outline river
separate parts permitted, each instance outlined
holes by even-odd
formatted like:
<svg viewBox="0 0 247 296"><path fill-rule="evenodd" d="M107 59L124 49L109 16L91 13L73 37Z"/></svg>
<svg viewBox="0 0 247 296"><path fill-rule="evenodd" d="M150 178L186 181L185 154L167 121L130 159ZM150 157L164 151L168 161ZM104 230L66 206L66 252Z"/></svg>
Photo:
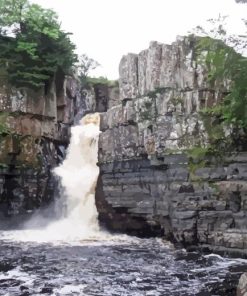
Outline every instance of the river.
<svg viewBox="0 0 247 296"><path fill-rule="evenodd" d="M0 295L8 296L51 295L57 296L64 295L130 296L175 296L208 295L235 296L237 282L241 273L247 269L247 260L223 258L217 255L204 255L197 253L188 253L182 249L176 249L169 243L156 238L143 239L121 235L113 235L103 231L99 228L95 203L95 187L99 171L97 166L99 127L99 114L93 114L83 118L81 124L72 128L72 135L66 158L60 166L53 171L61 180L60 198L57 199L57 208L61 218L54 221L45 221L47 226L39 227L44 221L44 217L34 214L33 218L20 230L7 230L0 232Z"/></svg>
<svg viewBox="0 0 247 296"><path fill-rule="evenodd" d="M210 295L235 296L235 290L240 273L247 269L247 261L240 259L229 259L216 255L203 255L195 252L189 253L182 249L175 249L171 244L160 239L141 239L133 237L109 235L102 239L80 240L69 242L64 241L34 242L26 240L18 241L13 238L24 235L22 231L1 232L0 251L0 295L11 296L44 295L63 295L132 296L150 295L157 296L171 295L182 296L198 295L203 296Z"/></svg>

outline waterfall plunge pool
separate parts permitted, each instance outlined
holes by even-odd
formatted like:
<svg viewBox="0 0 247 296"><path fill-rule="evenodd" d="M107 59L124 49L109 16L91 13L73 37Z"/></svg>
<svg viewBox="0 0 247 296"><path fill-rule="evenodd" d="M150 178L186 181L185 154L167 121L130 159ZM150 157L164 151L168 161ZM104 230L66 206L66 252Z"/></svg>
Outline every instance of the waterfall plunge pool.
<svg viewBox="0 0 247 296"><path fill-rule="evenodd" d="M111 235L100 231L98 224L94 196L96 183L99 171L97 165L99 126L99 114L94 114L83 118L81 125L72 128L72 135L66 158L62 164L54 172L60 177L62 186L60 202L66 203L66 216L42 229L30 230L34 224L39 226L39 217L35 217L25 225L25 229L16 231L1 231L0 236L0 296L52 295L57 296L64 295L127 296L205 296L210 295L235 296L237 282L242 272L247 270L247 261L240 259L227 259L214 254L205 256L198 253L187 253L184 249L176 250L171 244L160 239L141 239L132 237ZM58 209L60 208L58 199Z"/></svg>

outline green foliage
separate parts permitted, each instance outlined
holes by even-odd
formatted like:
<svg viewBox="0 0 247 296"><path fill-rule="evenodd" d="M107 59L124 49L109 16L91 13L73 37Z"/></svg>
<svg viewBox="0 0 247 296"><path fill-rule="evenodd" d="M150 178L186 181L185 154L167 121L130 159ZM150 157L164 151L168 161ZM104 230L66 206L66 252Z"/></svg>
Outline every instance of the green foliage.
<svg viewBox="0 0 247 296"><path fill-rule="evenodd" d="M1 136L3 134L9 134L10 132L9 128L5 125L0 123L0 132Z"/></svg>
<svg viewBox="0 0 247 296"><path fill-rule="evenodd" d="M227 33L222 23L214 22L215 26L215 31L219 39L213 39L209 36L198 38L197 51L198 62L207 66L208 74L208 81L211 87L217 90L221 90L225 87L222 83L228 84L228 89L225 93L224 98L219 106L213 107L212 106L211 115L216 115L221 118L223 122L237 128L247 128L247 106L246 102L247 98L247 58L236 52L234 47L239 48L240 45L244 47L246 43L243 35L239 40L237 37L227 36Z"/></svg>
<svg viewBox="0 0 247 296"><path fill-rule="evenodd" d="M9 83L18 87L25 86L36 89L48 84L51 79L55 76L58 70L66 74L74 63L78 60L74 52L75 46L70 42L69 34L62 31L56 13L49 9L43 9L40 5L28 3L28 0L0 0L0 67L6 70Z"/></svg>
<svg viewBox="0 0 247 296"><path fill-rule="evenodd" d="M10 0L1 0L0 3L0 13L1 11L0 20L0 25L5 33L9 29L7 28L13 26L12 31L20 30L20 26L24 21L24 16L28 8L28 1L26 0L14 0L16 1Z"/></svg>
<svg viewBox="0 0 247 296"><path fill-rule="evenodd" d="M197 170L206 166L207 162L207 158L210 153L208 148L196 147L193 148L187 151L188 161L188 167L190 174L190 178L194 180L192 181L198 180L196 181L200 181L200 178L196 177L196 170Z"/></svg>
<svg viewBox="0 0 247 296"><path fill-rule="evenodd" d="M179 96L173 96L171 100L172 104L175 106L180 105L178 104L183 104L183 100L181 96L177 95Z"/></svg>
<svg viewBox="0 0 247 296"><path fill-rule="evenodd" d="M207 148L199 147L195 147L187 151L187 155L191 158L198 161L205 160L205 158L209 152L209 149Z"/></svg>
<svg viewBox="0 0 247 296"><path fill-rule="evenodd" d="M9 113L5 112L1 112L0 115L0 135L5 135L10 133L10 129L9 128L6 124L7 116L8 118Z"/></svg>
<svg viewBox="0 0 247 296"><path fill-rule="evenodd" d="M101 77L87 77L86 80L88 84L95 85L99 84L104 85L111 87L119 86L118 85L118 81L116 80L109 80L105 77L99 76Z"/></svg>
<svg viewBox="0 0 247 296"><path fill-rule="evenodd" d="M101 65L96 61L85 54L82 54L79 58L79 63L78 61L77 68L78 72L80 81L84 84L86 85L89 81L88 80L88 76L90 72L90 71L94 70Z"/></svg>
<svg viewBox="0 0 247 296"><path fill-rule="evenodd" d="M190 174L190 178L194 180L201 181L200 177L196 176L196 171L199 169L207 167L211 165L212 164L222 163L223 159L222 153L220 153L218 149L213 145L208 145L208 147L195 147L186 151L188 158L188 167Z"/></svg>

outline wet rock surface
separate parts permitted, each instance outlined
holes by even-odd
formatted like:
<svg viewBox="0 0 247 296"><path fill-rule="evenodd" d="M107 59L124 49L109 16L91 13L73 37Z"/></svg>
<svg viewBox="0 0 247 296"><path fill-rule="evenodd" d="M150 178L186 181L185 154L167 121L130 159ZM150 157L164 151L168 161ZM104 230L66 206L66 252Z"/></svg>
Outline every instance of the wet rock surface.
<svg viewBox="0 0 247 296"><path fill-rule="evenodd" d="M118 98L118 91L113 87L109 87L106 85L90 85L83 87L78 79L74 76L65 76L58 73L49 90L43 89L39 91L34 91L26 88L16 89L6 84L1 81L0 86L0 219L5 221L2 224L14 223L18 225L25 218L24 215L29 215L36 210L45 207L53 201L58 192L57 189L58 180L54 177L52 170L64 159L70 135L70 127L75 124L78 124L80 120L86 113L98 111L103 112L107 110L108 106L112 106ZM20 216L19 220L15 219L15 216ZM6 218L11 218L11 222Z"/></svg>
<svg viewBox="0 0 247 296"><path fill-rule="evenodd" d="M163 234L186 246L197 245L222 253L229 252L246 257L247 235L246 201L247 155L244 149L231 156L227 155L224 142L228 132L210 117L202 116L202 109L217 105L229 88L229 81L214 81L210 85L207 78L208 68L196 62L196 39L192 37L180 37L173 43L169 45L152 42L148 49L136 54L130 54L123 57L120 63L120 99L122 103L109 109L106 113L102 114L101 127L102 132L99 143L99 164L101 173L96 196L100 221L112 229L132 233L159 235ZM222 153L220 161L216 156L202 157L212 140L216 136Z"/></svg>
<svg viewBox="0 0 247 296"><path fill-rule="evenodd" d="M1 257L0 274L0 295L40 295L129 295L139 296L144 295L172 295L181 296L204 295L235 296L237 282L242 271L247 268L247 263L242 260L225 259L217 255L201 255L195 252L189 253L183 250L176 250L169 244L158 239L114 238L108 241L84 241L72 245L67 243L53 244L39 244L28 242L15 242L1 240L0 253Z"/></svg>
<svg viewBox="0 0 247 296"><path fill-rule="evenodd" d="M153 166L150 160L133 160L101 164L101 173L98 183L96 194L96 201L99 211L99 218L101 222L111 229L140 235L144 234L163 235L187 246L196 245L222 253L231 253L240 256L246 256L246 246L247 238L246 231L245 198L245 181L236 180L221 181L219 176L214 182L206 180L199 182L190 180L190 173L186 164L163 166ZM216 171L212 170L208 175L208 179L213 179ZM233 196L239 197L234 201Z"/></svg>

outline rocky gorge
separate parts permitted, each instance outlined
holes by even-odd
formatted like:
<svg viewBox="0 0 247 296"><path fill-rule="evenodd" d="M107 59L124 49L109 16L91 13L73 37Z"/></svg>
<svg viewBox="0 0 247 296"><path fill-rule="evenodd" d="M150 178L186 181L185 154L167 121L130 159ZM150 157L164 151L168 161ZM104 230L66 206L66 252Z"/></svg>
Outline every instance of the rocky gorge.
<svg viewBox="0 0 247 296"><path fill-rule="evenodd" d="M140 237L162 237L191 251L199 250L246 258L247 234L246 218L247 202L247 146L243 135L222 126L218 118L204 111L218 105L229 92L230 81L224 79L208 80L209 66L198 61L197 37L178 37L171 45L151 42L149 48L137 54L128 54L122 58L119 67L119 81L115 83L97 80L86 84L79 79L76 73L65 75L58 72L48 87L35 91L25 87L17 88L7 83L4 76L0 76L0 220L1 230L7 228L7 232L1 232L1 242L4 261L0 267L4 274L0 281L0 294L7 290L16 295L31 295L72 292L76 295L112 295L112 293L132 293L127 295L143 295L144 290L159 296L166 292L175 295L235 295L237 281L246 269L246 260L223 258L214 254L206 255L196 252L189 253L157 238L146 239L114 236L106 241L98 239L97 243L85 240L82 246L60 246L55 248L46 242L26 242L23 233L19 242L17 230L9 231L9 227L16 229L33 214L39 212L50 220L55 220L64 213L58 213L55 206L61 187L52 170L64 160L70 137L70 127L78 124L81 118L88 113L99 112L101 118L98 157L99 174L95 198L100 224L109 231L130 234ZM241 277L237 291L238 296L246 295L246 272ZM235 139L236 149L228 152L228 135ZM58 281L53 270L55 262L63 277ZM86 263L86 275L80 263L83 257ZM112 267L118 275L120 269L123 274L113 279ZM212 150L212 141L217 141L218 149ZM75 262L81 279L74 274ZM47 267L52 279L44 284L47 279ZM66 271L69 265L70 281ZM27 268L26 259L31 260ZM70 288L66 283L74 283ZM107 283L105 290L103 283ZM126 277L125 272L131 275Z"/></svg>
<svg viewBox="0 0 247 296"><path fill-rule="evenodd" d="M100 172L96 193L96 201L100 222L109 229L141 236L163 236L191 248L195 246L208 250L245 256L247 240L246 221L246 180L247 154L243 143L239 152L219 159L215 156L207 157L204 153L215 134L223 143L228 131L222 129L217 120L203 116L201 110L218 104L228 91L229 81L219 80L209 83L207 77L208 69L206 65L198 64L196 56L196 40L190 37L178 37L176 41L170 45L151 42L149 48L137 54L128 54L122 58L119 68L119 87L97 83L83 88L76 76L57 77L48 89L37 92L9 87L2 78L0 92L0 146L0 190L1 218L23 216L52 202L56 193L56 181L51 171L64 157L69 137L69 128L88 112L101 112L101 132L99 146L99 162Z"/></svg>
<svg viewBox="0 0 247 296"><path fill-rule="evenodd" d="M243 142L237 153L227 154L223 144L227 133L234 133L223 129L215 118L204 116L202 110L217 105L228 91L229 81L220 80L209 83L207 76L208 71L207 66L197 62L196 53L196 40L190 37L178 37L176 41L170 45L151 42L149 48L137 54L128 54L122 58L119 68L120 103L102 114L101 134L99 148L100 177L98 183L96 198L100 219L109 229L144 235L162 235L186 246L194 246L219 252L246 256L247 233L246 228L246 180L247 156ZM223 157L219 158L215 155L207 156L204 152L210 144L211 138L219 139L218 145Z"/></svg>
<svg viewBox="0 0 247 296"><path fill-rule="evenodd" d="M74 74L70 76L60 76L55 79L48 90L43 89L38 92L25 88L18 89L10 85L2 78L0 84L0 205L0 211L1 219L8 224L9 221L16 221L15 217L23 217L17 221L20 221L36 210L47 207L54 201L54 196L57 195L58 182L52 172L53 168L59 164L64 158L70 135L70 127L75 124L88 112L96 111L103 112L107 110L107 104L114 104L114 101L108 100L108 97L113 95L115 91L113 86L108 88L103 85L91 85L83 88L79 80Z"/></svg>

